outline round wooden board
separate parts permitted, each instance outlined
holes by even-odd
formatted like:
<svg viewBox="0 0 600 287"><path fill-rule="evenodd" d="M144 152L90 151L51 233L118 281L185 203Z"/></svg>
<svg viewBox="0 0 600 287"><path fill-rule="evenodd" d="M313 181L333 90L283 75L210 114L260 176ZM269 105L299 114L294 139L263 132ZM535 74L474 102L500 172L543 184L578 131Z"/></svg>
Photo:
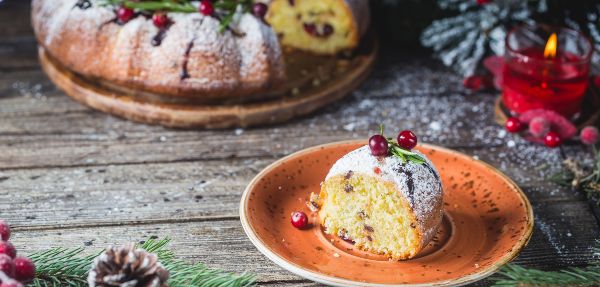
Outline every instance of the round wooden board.
<svg viewBox="0 0 600 287"><path fill-rule="evenodd" d="M345 71L337 73L328 73L333 70L321 71L292 71L293 76L283 93L265 100L248 103L213 105L193 103L178 103L155 101L137 96L135 92L129 93L120 90L108 88L98 82L85 78L70 71L58 63L40 46L39 57L42 67L51 80L70 97L92 108L134 121L176 128L202 128L211 129L241 127L246 127L284 122L293 118L308 114L343 97L359 86L371 71L378 51L378 45L374 37L368 37L369 43L360 48L356 54L348 58L338 57L330 57L327 61L331 62L334 70L340 61L344 61ZM307 69L310 62L315 63L324 62L315 56L301 56L297 59L286 59L286 63L292 61L303 64ZM319 72L332 76L325 81L316 81L312 77ZM303 85L301 90L291 85ZM166 96L156 95L158 99Z"/></svg>

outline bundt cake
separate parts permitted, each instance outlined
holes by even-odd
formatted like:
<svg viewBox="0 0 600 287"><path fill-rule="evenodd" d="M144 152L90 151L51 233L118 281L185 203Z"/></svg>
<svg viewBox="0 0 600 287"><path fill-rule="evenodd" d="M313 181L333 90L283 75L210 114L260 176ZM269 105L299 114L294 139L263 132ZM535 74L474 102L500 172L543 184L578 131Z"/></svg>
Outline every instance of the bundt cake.
<svg viewBox="0 0 600 287"><path fill-rule="evenodd" d="M266 18L276 32L282 45L317 53L328 54L334 54L344 50L352 49L358 46L360 39L368 28L370 14L368 0L272 0Z"/></svg>
<svg viewBox="0 0 600 287"><path fill-rule="evenodd" d="M282 87L286 79L285 63L275 30L265 21L267 12L273 26L282 36L284 44L318 53L330 53L355 47L366 25L368 10L368 0L330 1L305 1L297 0L266 2L254 1L192 0L170 1L76 0L32 0L32 24L38 41L46 56L53 62L69 71L107 87L136 94L147 95L172 96L176 98L191 99L199 103L243 99L275 91ZM298 14L300 22L288 21L289 13ZM313 36L305 33L314 25ZM308 25L305 31L302 25Z"/></svg>
<svg viewBox="0 0 600 287"><path fill-rule="evenodd" d="M369 146L364 146L345 155L333 165L322 185L320 193L311 195L309 206L318 212L318 217L326 233L339 236L343 240L354 243L359 249L387 256L391 259L398 260L412 258L422 250L435 235L442 219L443 211L443 194L439 174L428 159L422 153L408 151L420 160L408 160L403 156L396 156L393 152L385 156L374 156Z"/></svg>

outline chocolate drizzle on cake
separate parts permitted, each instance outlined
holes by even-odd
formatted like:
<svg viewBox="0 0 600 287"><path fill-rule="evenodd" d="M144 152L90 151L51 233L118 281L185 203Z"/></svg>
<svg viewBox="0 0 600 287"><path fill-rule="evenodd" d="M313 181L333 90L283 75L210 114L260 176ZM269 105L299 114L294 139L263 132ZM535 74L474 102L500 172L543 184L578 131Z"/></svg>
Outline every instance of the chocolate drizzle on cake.
<svg viewBox="0 0 600 287"><path fill-rule="evenodd" d="M85 10L92 7L92 3L88 0L78 0L76 4L73 6L80 9Z"/></svg>
<svg viewBox="0 0 600 287"><path fill-rule="evenodd" d="M158 33L152 38L151 43L154 46L160 46L163 40L166 36L166 33L170 26L170 24L168 24L168 25L164 27L159 29Z"/></svg>
<svg viewBox="0 0 600 287"><path fill-rule="evenodd" d="M406 167L406 163L403 163L398 165L397 172L402 173L407 176L406 177L406 182L408 187L408 191L407 193L408 197L411 202L414 200L414 182L413 175L412 171L408 170Z"/></svg>
<svg viewBox="0 0 600 287"><path fill-rule="evenodd" d="M188 63L191 50L193 48L195 39L193 39L193 40L189 42L187 46L184 54L184 58L182 66L182 71L180 75L180 79L183 80L184 80L190 77L188 70Z"/></svg>

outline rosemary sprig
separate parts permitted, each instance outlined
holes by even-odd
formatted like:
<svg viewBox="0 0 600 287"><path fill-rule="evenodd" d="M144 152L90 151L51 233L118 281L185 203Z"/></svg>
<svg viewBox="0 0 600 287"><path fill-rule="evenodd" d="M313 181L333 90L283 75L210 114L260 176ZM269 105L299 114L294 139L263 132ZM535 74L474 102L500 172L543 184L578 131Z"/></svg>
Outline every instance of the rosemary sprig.
<svg viewBox="0 0 600 287"><path fill-rule="evenodd" d="M186 13L194 13L198 12L198 8L191 3L200 1L180 0L114 0L103 0L102 5L109 6L124 6L128 8L144 11L154 12L157 11L173 12ZM220 31L223 32L230 28L232 22L240 6L243 12L249 12L252 4L252 0L216 0L213 4L216 11L214 17L220 20Z"/></svg>
<svg viewBox="0 0 600 287"><path fill-rule="evenodd" d="M247 274L235 275L221 270L211 269L200 263L193 264L175 258L172 250L167 249L166 246L170 241L169 237L161 240L150 239L136 246L157 255L161 264L170 272L169 287L189 287L193 286L212 287L244 287L255 286L255 276ZM87 287L87 276L93 261L101 252L83 256L84 248L67 249L63 248L53 248L48 250L34 253L30 255L37 268L36 277L28 286L43 287L61 286L76 287Z"/></svg>
<svg viewBox="0 0 600 287"><path fill-rule="evenodd" d="M492 279L496 282L493 286L500 287L505 287L512 286L516 287L523 286L598 286L600 283L600 260L598 257L600 254L600 240L597 239L594 250L595 259L587 267L579 268L573 267L557 271L543 271L536 269L529 269L513 264L509 264L501 269L497 276Z"/></svg>
<svg viewBox="0 0 600 287"><path fill-rule="evenodd" d="M394 141L394 139L389 137L385 137L384 133L384 127L382 123L380 126L380 134L386 138L388 145L388 152L393 155L400 158L405 163L408 161L417 164L423 164L427 162L420 154L404 149L398 145L398 143Z"/></svg>

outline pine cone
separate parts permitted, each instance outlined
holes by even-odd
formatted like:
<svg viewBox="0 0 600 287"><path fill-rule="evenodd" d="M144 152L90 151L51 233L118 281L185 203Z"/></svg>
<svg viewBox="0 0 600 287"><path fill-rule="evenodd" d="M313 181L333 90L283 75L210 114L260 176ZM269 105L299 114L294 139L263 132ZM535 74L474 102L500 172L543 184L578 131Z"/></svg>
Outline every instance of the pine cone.
<svg viewBox="0 0 600 287"><path fill-rule="evenodd" d="M158 262L158 257L141 249L135 249L135 244L130 244L123 247L111 247L107 249L105 253L96 258L88 277L88 283L90 287L169 287L166 283L170 273Z"/></svg>

